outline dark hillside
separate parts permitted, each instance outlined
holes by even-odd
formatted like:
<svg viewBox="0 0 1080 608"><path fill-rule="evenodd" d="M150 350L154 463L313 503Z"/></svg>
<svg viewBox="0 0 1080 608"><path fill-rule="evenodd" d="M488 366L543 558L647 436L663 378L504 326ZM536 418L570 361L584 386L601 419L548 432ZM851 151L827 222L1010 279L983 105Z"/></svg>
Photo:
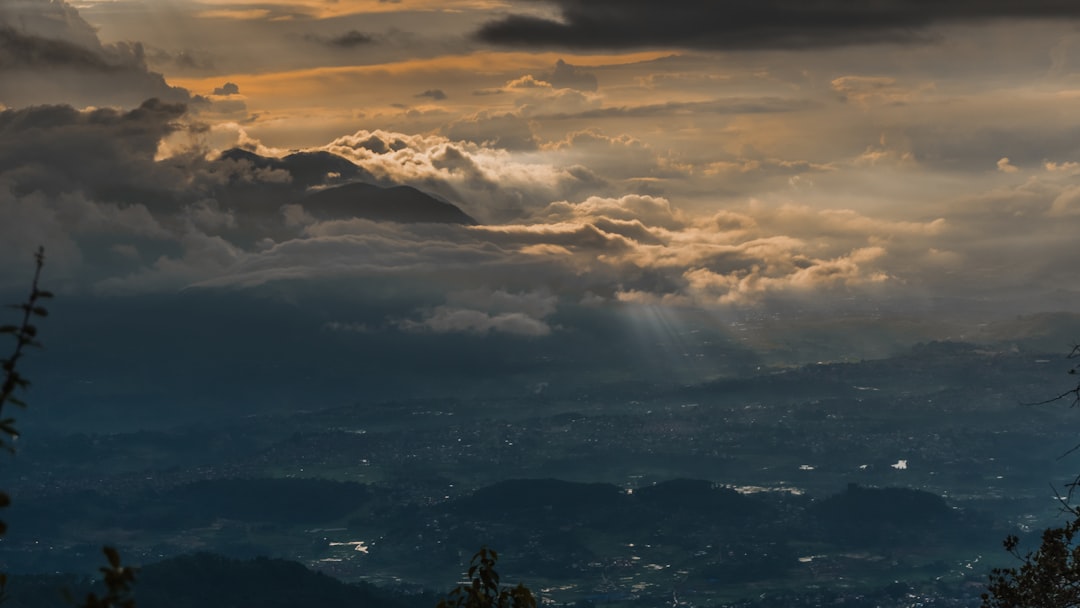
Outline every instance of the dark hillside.
<svg viewBox="0 0 1080 608"><path fill-rule="evenodd" d="M258 558L251 560L235 560L208 553L177 557L145 566L139 572L135 595L138 606L150 608L229 608L253 606L272 608L318 607L323 608L429 608L437 601L430 595L401 595L367 584L347 584L325 575L314 572L295 562L279 559ZM12 608L69 608L73 605L62 596L65 588L78 599L94 589L85 579L68 575L36 575L15 577L9 585L10 600L4 606Z"/></svg>
<svg viewBox="0 0 1080 608"><path fill-rule="evenodd" d="M302 202L303 207L316 218L324 220L331 219L362 218L377 221L388 221L402 223L444 223L474 225L476 221L451 203L443 201L409 186L399 186L385 188L365 183L353 183L317 191L307 196Z"/></svg>

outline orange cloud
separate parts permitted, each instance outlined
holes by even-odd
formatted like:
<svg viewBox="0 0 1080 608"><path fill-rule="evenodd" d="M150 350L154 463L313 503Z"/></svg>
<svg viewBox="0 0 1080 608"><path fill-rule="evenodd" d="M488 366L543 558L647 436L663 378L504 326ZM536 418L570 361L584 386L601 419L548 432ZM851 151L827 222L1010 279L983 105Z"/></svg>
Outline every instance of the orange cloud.
<svg viewBox="0 0 1080 608"><path fill-rule="evenodd" d="M200 11L197 16L208 19L254 20L268 17L272 13L267 9L253 8L251 9L215 9Z"/></svg>
<svg viewBox="0 0 1080 608"><path fill-rule="evenodd" d="M557 53L490 52L486 51L462 55L451 55L371 65L325 67L256 74L231 74L200 78L170 77L170 83L200 92L210 92L223 81L235 82L249 96L285 94L298 97L315 98L327 89L336 89L344 84L369 87L371 77L398 77L407 75L444 74L448 72L463 72L474 78L477 74L495 75L547 68L560 58L583 67L598 67L654 60L671 54L660 52L648 52L614 55L571 55Z"/></svg>
<svg viewBox="0 0 1080 608"><path fill-rule="evenodd" d="M291 13L300 13L315 18L323 19L357 14L399 12L404 10L415 11L444 11L489 10L508 7L508 3L500 0L411 0L405 9L398 3L375 0L341 0L334 2L327 2L323 0L201 0L199 4L209 6L225 5L231 7L243 6L278 7ZM226 18L243 18L256 19L265 17L271 10L265 9L262 15L254 15L255 11L236 10L220 11L233 13L249 13L248 17L230 16ZM220 17L224 15L207 15L219 11L209 10L199 14L205 17Z"/></svg>

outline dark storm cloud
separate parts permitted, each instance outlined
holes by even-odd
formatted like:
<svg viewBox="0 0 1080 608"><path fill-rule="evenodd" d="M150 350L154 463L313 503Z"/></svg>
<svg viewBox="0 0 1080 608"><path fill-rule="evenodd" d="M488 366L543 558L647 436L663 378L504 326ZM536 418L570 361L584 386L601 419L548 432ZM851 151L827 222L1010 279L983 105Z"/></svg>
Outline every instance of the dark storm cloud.
<svg viewBox="0 0 1080 608"><path fill-rule="evenodd" d="M152 160L160 140L177 129L176 121L187 111L183 104L171 104L154 99L129 112L107 108L81 112L69 106L37 106L0 112L0 174L20 192L38 191L53 193L77 189L98 190L112 184L139 182L143 176L147 185L155 182L155 166Z"/></svg>
<svg viewBox="0 0 1080 608"><path fill-rule="evenodd" d="M55 67L68 67L101 71L115 71L121 67L110 63L100 54L82 46L62 40L51 39L20 32L13 27L0 24L0 69Z"/></svg>
<svg viewBox="0 0 1080 608"><path fill-rule="evenodd" d="M74 135L82 133L87 141L96 140L102 145L127 150L134 156L152 157L160 139L177 129L174 121L184 114L186 107L182 104L167 103L152 98L134 110L126 111L108 108L80 111L66 105L40 106L0 111L0 170L19 164L27 164L35 150L42 150L59 135L58 142L70 147ZM54 157L60 150L49 150L42 160Z"/></svg>
<svg viewBox="0 0 1080 608"><path fill-rule="evenodd" d="M107 108L81 111L67 105L38 106L0 111L0 218L0 259L11 259L32 247L43 246L49 251L55 279L62 284L77 280L86 283L120 272L135 270L139 252L134 245L145 245L144 252L156 258L164 252L162 243L171 237L154 216L154 209L179 208L174 193L181 193L188 176L177 174L173 168L153 161L160 140L176 130L186 106L151 100L130 111ZM0 285L11 278L7 268L0 272Z"/></svg>
<svg viewBox="0 0 1080 608"><path fill-rule="evenodd" d="M514 46L552 46L568 48L631 48L656 46L685 48L734 49L832 47L857 44L919 40L921 30L935 24L1005 18L1080 18L1080 4L1065 0L1032 0L1024 2L1009 0L960 0L932 2L921 0L886 0L870 3L855 3L844 0L827 0L803 3L786 0L733 0L705 3L695 0L673 0L661 3L650 0L544 0L556 6L561 14L559 21L530 16L512 15L486 23L476 33L476 38L490 43Z"/></svg>
<svg viewBox="0 0 1080 608"><path fill-rule="evenodd" d="M172 69L187 71L209 71L215 69L215 63L213 57L204 51L200 50L185 49L172 53L163 49L148 48L148 61L155 66L166 66Z"/></svg>

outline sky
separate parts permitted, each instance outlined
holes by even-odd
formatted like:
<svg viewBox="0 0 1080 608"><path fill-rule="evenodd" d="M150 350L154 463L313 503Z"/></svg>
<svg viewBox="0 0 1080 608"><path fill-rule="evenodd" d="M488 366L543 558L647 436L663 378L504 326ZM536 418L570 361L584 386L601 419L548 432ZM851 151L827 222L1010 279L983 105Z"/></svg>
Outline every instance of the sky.
<svg viewBox="0 0 1080 608"><path fill-rule="evenodd" d="M34 247L46 247L48 285L72 303L71 328L94 324L81 316L103 302L178 328L185 325L147 302L173 307L191 298L309 318L320 338L392 345L420 343L433 352L485 351L478 368L514 354L524 362L573 353L640 350L655 371L656 352L677 353L665 369L687 370L686 357L711 357L705 334L759 357L771 350L800 350L776 337L738 335L746 322L820 320L855 357L884 352L868 344L867 319L892 328L889 340L935 337L895 321L977 320L1075 308L1076 237L1080 213L1080 5L1058 0L885 0L878 2L556 0L1 0L0 19L0 287L15 293L27 281ZM300 203L304 195L351 180L415 187L462 208L475 225L378 222L346 215L315 217ZM236 147L266 158L325 151L357 165L347 176L329 155L318 156L317 179L302 181L283 169L220 154ZM724 366L709 364L686 377L706 379Z"/></svg>

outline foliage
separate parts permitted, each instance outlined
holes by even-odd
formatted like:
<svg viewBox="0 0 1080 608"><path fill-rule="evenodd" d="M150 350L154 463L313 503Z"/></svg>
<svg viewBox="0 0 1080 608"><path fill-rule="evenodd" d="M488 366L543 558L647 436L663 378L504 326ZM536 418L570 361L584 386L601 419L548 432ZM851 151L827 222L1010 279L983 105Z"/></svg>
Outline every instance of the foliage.
<svg viewBox="0 0 1080 608"><path fill-rule="evenodd" d="M996 568L991 572L987 592L982 594L982 608L1061 608L1080 607L1080 537L1080 508L1068 505L1073 492L1080 486L1080 475L1070 485L1069 498L1061 498L1066 511L1074 517L1072 521L1060 527L1046 529L1042 534L1040 547L1036 550L1021 555L1018 548L1019 540L1014 534L1004 540L1004 548L1022 562L1017 568ZM1050 399L1031 405L1042 405L1070 398L1072 407L1080 405L1080 381L1074 387ZM1075 345L1068 356L1069 360L1080 358L1080 345ZM1069 369L1069 374L1080 374L1080 363ZM1078 444L1070 452L1080 449Z"/></svg>
<svg viewBox="0 0 1080 608"><path fill-rule="evenodd" d="M498 556L494 550L483 547L471 559L468 571L469 584L460 585L450 592L448 596L438 603L437 608L536 608L537 603L531 591L521 583L513 588L504 588L499 586L499 576L495 568Z"/></svg>
<svg viewBox="0 0 1080 608"><path fill-rule="evenodd" d="M41 347L41 343L37 340L37 328L32 322L35 317L45 317L48 313L47 309L40 305L40 300L52 298L53 294L39 288L39 281L44 262L44 251L40 247L35 253L35 271L27 300L11 307L22 311L22 319L18 325L0 325L0 334L8 334L15 337L15 345L12 354L0 362L0 367L3 371L3 382L0 386L0 411L8 403L22 407L26 405L16 394L19 390L24 390L29 387L29 381L19 373L17 366L27 347ZM19 434L14 426L14 418L0 416L0 444L11 450L10 445L3 442L3 435L13 441Z"/></svg>
<svg viewBox="0 0 1080 608"><path fill-rule="evenodd" d="M1043 405L1060 401L1064 399L1071 399L1070 405L1073 407L1080 405L1080 381L1077 381L1076 385L1069 389L1049 399L1029 404L1032 405ZM1066 359L1080 359L1080 344L1074 345ZM1080 374L1080 363L1075 363L1068 371L1069 374L1074 375Z"/></svg>
<svg viewBox="0 0 1080 608"><path fill-rule="evenodd" d="M41 304L42 300L53 298L53 294L39 287L40 276L44 265L44 249L40 246L34 254L35 266L30 292L25 301L10 306L22 312L19 325L0 325L0 335L12 335L16 341L11 356L0 360L0 368L3 372L3 382L0 386L0 446L14 452L12 443L18 436L14 417L2 416L3 406L9 403L21 407L26 407L26 403L16 394L30 387L30 381L19 372L18 365L28 347L42 347L34 320L48 315L48 310ZM122 566L119 554L115 548L105 546L103 550L109 565L100 568L107 591L101 598L91 592L79 608L134 608L134 601L131 595L131 587L135 579L135 569ZM7 575L0 572L0 603L9 598L6 593ZM10 506L10 496L0 491L0 507ZM6 524L0 521L0 534L6 533Z"/></svg>
<svg viewBox="0 0 1080 608"><path fill-rule="evenodd" d="M13 451L11 443L18 437L14 417L3 417L3 406L9 403L21 407L27 405L16 393L29 387L30 382L19 373L17 366L27 347L41 347L41 343L37 340L37 328L33 323L34 317L44 317L48 315L47 309L40 305L41 300L51 298L53 293L39 289L39 281L44 262L44 252L42 247L35 252L35 270L31 285L30 293L25 301L10 307L23 311L21 321L18 325L0 325L0 335L13 335L15 342L12 354L0 361L0 368L3 372L3 381L0 385L0 447ZM7 598L6 592L7 576L0 572L0 602ZM0 508L10 506L10 498L5 492L0 492ZM6 532L6 524L0 520L0 536Z"/></svg>
<svg viewBox="0 0 1080 608"><path fill-rule="evenodd" d="M1011 534L1004 542L1005 549L1022 561L1019 567L993 569L987 592L982 595L982 608L1064 608L1080 606L1080 545L1077 536L1080 531L1080 510L1072 509L1075 519L1064 526L1045 530L1042 535L1041 546L1035 551L1021 555L1018 549L1019 539Z"/></svg>
<svg viewBox="0 0 1080 608"><path fill-rule="evenodd" d="M94 593L88 593L83 604L77 604L77 608L135 608L135 602L131 594L135 578L136 568L122 566L119 554L115 548L106 546L102 549L108 561L108 565L99 569L102 573L106 591L105 595L99 597Z"/></svg>

